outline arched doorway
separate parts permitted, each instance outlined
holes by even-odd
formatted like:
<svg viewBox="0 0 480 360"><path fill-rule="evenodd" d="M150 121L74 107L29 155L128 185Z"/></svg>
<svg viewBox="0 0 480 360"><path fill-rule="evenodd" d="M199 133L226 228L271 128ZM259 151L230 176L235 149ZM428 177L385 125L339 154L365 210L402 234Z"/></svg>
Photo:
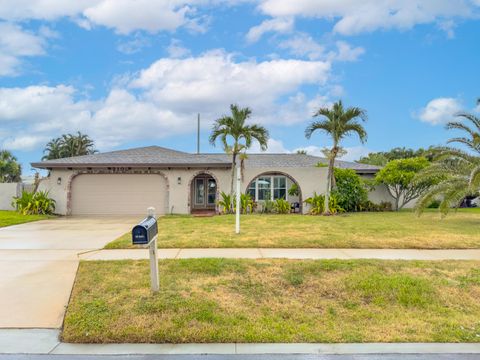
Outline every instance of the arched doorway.
<svg viewBox="0 0 480 360"><path fill-rule="evenodd" d="M207 173L202 173L195 176L192 180L190 186L190 198L191 200L190 205L191 209L191 213L213 213L216 211L217 197L217 183L215 178L211 175Z"/></svg>

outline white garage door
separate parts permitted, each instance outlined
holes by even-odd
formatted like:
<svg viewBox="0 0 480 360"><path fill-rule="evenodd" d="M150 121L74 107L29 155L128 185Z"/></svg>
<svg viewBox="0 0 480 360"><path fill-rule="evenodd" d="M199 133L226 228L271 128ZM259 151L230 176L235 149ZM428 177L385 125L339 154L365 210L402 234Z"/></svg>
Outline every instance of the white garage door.
<svg viewBox="0 0 480 360"><path fill-rule="evenodd" d="M146 214L146 209L151 206L155 207L157 214L164 214L166 206L166 181L163 176L152 174L86 174L75 177L72 183L72 192L71 203L72 215L141 215Z"/></svg>

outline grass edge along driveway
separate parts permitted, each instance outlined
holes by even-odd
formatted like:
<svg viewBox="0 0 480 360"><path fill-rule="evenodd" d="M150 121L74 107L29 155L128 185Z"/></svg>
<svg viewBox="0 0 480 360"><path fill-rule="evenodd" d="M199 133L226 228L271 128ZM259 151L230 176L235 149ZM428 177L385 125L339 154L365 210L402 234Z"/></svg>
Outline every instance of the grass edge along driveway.
<svg viewBox="0 0 480 360"><path fill-rule="evenodd" d="M410 211L371 213L351 213L328 217L304 215L244 215L241 219L241 234L237 236L234 232L235 218L231 214L211 217L194 217L186 215L168 215L159 218L159 232L158 247L163 248L373 248L424 249L459 249L480 248L480 209L461 209L456 212L452 211L447 217L442 218L438 212L431 210L419 217ZM131 244L131 235L128 233L108 244L105 248L110 249L133 248Z"/></svg>
<svg viewBox="0 0 480 360"><path fill-rule="evenodd" d="M189 259L160 261L161 291L155 295L150 292L148 261L141 260L81 262L64 323L62 340L68 342L95 343L189 343L238 342L480 342L480 263L471 261L394 261L372 260L269 260Z"/></svg>
<svg viewBox="0 0 480 360"><path fill-rule="evenodd" d="M4 210L0 210L0 228L15 225L36 221L44 220L52 218L54 216L48 215L23 215L15 211Z"/></svg>

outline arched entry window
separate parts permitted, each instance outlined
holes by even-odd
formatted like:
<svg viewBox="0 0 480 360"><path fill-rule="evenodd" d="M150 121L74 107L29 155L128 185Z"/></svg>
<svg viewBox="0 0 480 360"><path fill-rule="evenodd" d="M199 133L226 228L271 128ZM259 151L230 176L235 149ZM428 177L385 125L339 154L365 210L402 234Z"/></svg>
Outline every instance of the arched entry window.
<svg viewBox="0 0 480 360"><path fill-rule="evenodd" d="M263 173L254 178L249 184L246 190L255 201L260 202L267 200L271 200L272 201L283 198L291 203L298 203L300 207L302 201L301 196L301 190L296 180L287 174L274 172L272 173Z"/></svg>

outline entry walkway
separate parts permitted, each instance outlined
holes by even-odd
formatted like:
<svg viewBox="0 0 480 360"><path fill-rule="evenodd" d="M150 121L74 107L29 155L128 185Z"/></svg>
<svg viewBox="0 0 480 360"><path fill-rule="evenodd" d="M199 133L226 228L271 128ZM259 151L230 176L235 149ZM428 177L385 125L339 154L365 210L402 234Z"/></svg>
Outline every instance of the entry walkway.
<svg viewBox="0 0 480 360"><path fill-rule="evenodd" d="M254 259L275 258L298 259L373 259L396 260L480 260L480 249L462 250L428 250L406 249L289 249L267 248L215 248L205 249L159 249L159 259L215 258L237 258ZM123 250L100 250L88 252L79 255L80 259L85 260L125 260L130 259L135 260L148 259L148 249L125 249Z"/></svg>

